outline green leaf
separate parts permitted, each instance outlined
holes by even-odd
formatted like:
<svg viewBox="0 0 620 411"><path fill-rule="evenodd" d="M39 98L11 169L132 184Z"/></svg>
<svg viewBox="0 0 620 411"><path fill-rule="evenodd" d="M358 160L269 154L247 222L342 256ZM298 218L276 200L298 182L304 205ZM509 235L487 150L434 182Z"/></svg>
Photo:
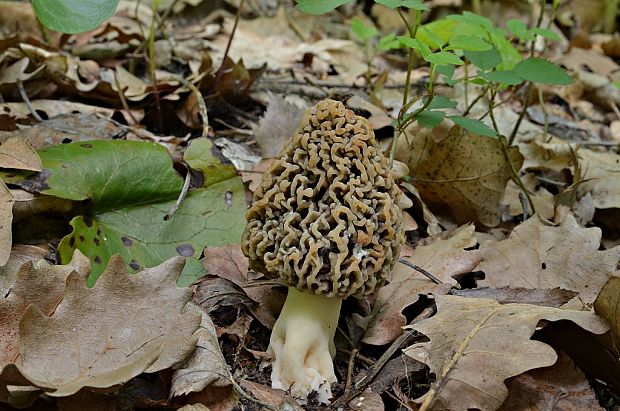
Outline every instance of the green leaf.
<svg viewBox="0 0 620 411"><path fill-rule="evenodd" d="M339 6L346 3L352 0L296 0L297 7L300 11L316 15L326 13L332 11Z"/></svg>
<svg viewBox="0 0 620 411"><path fill-rule="evenodd" d="M376 3L383 5L391 9L394 9L399 7L403 7L420 11L425 11L430 8L421 0L375 0L375 4Z"/></svg>
<svg viewBox="0 0 620 411"><path fill-rule="evenodd" d="M455 71L455 66L453 65L443 65L441 66L436 66L436 72L442 75L445 83L450 86L456 84L456 81L452 79L452 77Z"/></svg>
<svg viewBox="0 0 620 411"><path fill-rule="evenodd" d="M79 33L89 31L95 28L112 15L116 9L119 0L31 0L35 14L42 24L51 29L66 33Z"/></svg>
<svg viewBox="0 0 620 411"><path fill-rule="evenodd" d="M351 22L351 28L355 35L356 35L361 39L366 41L370 39L378 34L378 32L376 28L372 26L364 24L360 19L354 18Z"/></svg>
<svg viewBox="0 0 620 411"><path fill-rule="evenodd" d="M476 51L483 51L491 49L492 47L489 43L482 39L474 36L462 35L463 34L458 34L451 38L449 43L450 45L448 49L456 50L457 49L461 50Z"/></svg>
<svg viewBox="0 0 620 411"><path fill-rule="evenodd" d="M442 95L435 95L431 101L427 108L428 110L439 109L450 108L454 108L457 106L457 102L446 97Z"/></svg>
<svg viewBox="0 0 620 411"><path fill-rule="evenodd" d="M474 25L478 25L488 29L492 29L493 25L492 21L484 17L468 11L466 11L461 15L456 14L447 16L446 18L455 21L468 23Z"/></svg>
<svg viewBox="0 0 620 411"><path fill-rule="evenodd" d="M498 50L494 48L484 51L465 51L464 56L473 64L477 67L482 70L487 70L491 69L496 66L502 62L502 58Z"/></svg>
<svg viewBox="0 0 620 411"><path fill-rule="evenodd" d="M166 200L175 197L181 190L183 182L172 167L172 160L163 146L154 143L138 141L95 140L53 146L38 151L44 167L44 172L36 176L38 184L46 186L40 193L77 201L88 200L93 210L100 211Z"/></svg>
<svg viewBox="0 0 620 411"><path fill-rule="evenodd" d="M202 179L201 187L206 187L237 176L237 170L228 159L224 157L208 138L192 139L189 146L184 153L183 158L192 170L199 174Z"/></svg>
<svg viewBox="0 0 620 411"><path fill-rule="evenodd" d="M427 56L422 56L425 60L436 65L460 65L464 64L462 60L457 56L453 52L441 51L437 52L431 54Z"/></svg>
<svg viewBox="0 0 620 411"><path fill-rule="evenodd" d="M119 253L123 256L131 271L135 272L144 267L152 267L175 255L184 255L190 260L184 270L182 281L190 281L203 274L197 261L204 247L237 243L244 228L245 195L242 183L230 167L222 162L215 151L200 138L190 145L185 156L191 167L202 172L207 187L190 191L174 215L167 220L163 218L174 206L184 184L172 167L172 161L166 150L158 144L138 141L96 140L55 146L39 151L44 171L29 182L44 187L42 193L75 200L88 200L82 214L71 221L73 232L63 238L59 246L61 261L69 261L75 249L79 249L90 258L92 269L88 284L93 285L112 254Z"/></svg>
<svg viewBox="0 0 620 411"><path fill-rule="evenodd" d="M527 25L518 19L509 19L506 24L511 33L517 37L521 39L528 40L533 40L534 38L528 29Z"/></svg>
<svg viewBox="0 0 620 411"><path fill-rule="evenodd" d="M454 21L456 25L453 30L454 33L457 33L462 35L471 36L482 38L486 38L488 35L488 29L485 28L479 25L461 21L462 22L458 22Z"/></svg>
<svg viewBox="0 0 620 411"><path fill-rule="evenodd" d="M389 50L401 48L401 43L394 33L387 34L389 35L384 36L379 39L379 42L377 47L381 50L387 51Z"/></svg>
<svg viewBox="0 0 620 411"><path fill-rule="evenodd" d="M437 111L425 110L417 115L416 119L419 124L424 127L429 128L433 128L439 125L444 118L446 114L442 111Z"/></svg>
<svg viewBox="0 0 620 411"><path fill-rule="evenodd" d="M503 84L508 85L517 85L523 82L523 79L518 76L513 70L499 70L491 72L481 74L481 77L490 82Z"/></svg>
<svg viewBox="0 0 620 411"><path fill-rule="evenodd" d="M394 9L401 6L401 0L375 0L376 3L380 4L389 8Z"/></svg>
<svg viewBox="0 0 620 411"><path fill-rule="evenodd" d="M456 124L471 132L472 133L484 136L491 137L497 137L496 132L481 121L461 116L450 116L449 118Z"/></svg>
<svg viewBox="0 0 620 411"><path fill-rule="evenodd" d="M424 35L427 40L428 38L428 46L434 49L441 49L445 42L442 38L426 27L425 26L421 26L418 32L420 35Z"/></svg>
<svg viewBox="0 0 620 411"><path fill-rule="evenodd" d="M399 36L399 41L405 46L417 50L421 54L424 59L431 54L430 48L424 43L408 36Z"/></svg>
<svg viewBox="0 0 620 411"><path fill-rule="evenodd" d="M402 0L401 3L403 7L420 11L424 11L429 10L429 9L428 5L424 4L424 0Z"/></svg>
<svg viewBox="0 0 620 411"><path fill-rule="evenodd" d="M88 285L92 286L104 269L110 256L119 252L128 265L130 272L136 272L145 267L152 267L176 255L180 255L197 260L205 247L238 243L245 225L244 214L246 208L243 185L239 178L235 178L212 185L208 188L191 191L173 216L166 221L164 217L173 207L176 200L124 208L118 210L86 216L75 217L70 223L74 230L62 240L59 246L61 261L69 262L75 249L80 249L91 261L91 273L88 279ZM180 283L189 284L204 273L193 271L191 265L184 269Z"/></svg>
<svg viewBox="0 0 620 411"><path fill-rule="evenodd" d="M549 29L541 28L533 28L529 31L534 34L539 35L546 38L550 40L557 41L561 40L561 37L555 32Z"/></svg>
<svg viewBox="0 0 620 411"><path fill-rule="evenodd" d="M517 49L516 49L511 42L506 39L503 35L495 34L491 34L491 38L495 46L499 52L501 57L501 63L497 66L499 69L508 70L513 68L517 63L523 59L523 58Z"/></svg>
<svg viewBox="0 0 620 411"><path fill-rule="evenodd" d="M420 27L424 27L428 31L432 32L436 36L442 40L441 43L442 45L448 42L453 35L453 29L457 24L457 22L446 19L439 19L423 25ZM421 42L427 45L430 45L432 41L425 32L419 30L416 37Z"/></svg>
<svg viewBox="0 0 620 411"><path fill-rule="evenodd" d="M564 85L571 84L574 80L568 75L564 69L546 60L538 58L528 58L517 64L514 68L515 73L520 77L531 82L550 85Z"/></svg>

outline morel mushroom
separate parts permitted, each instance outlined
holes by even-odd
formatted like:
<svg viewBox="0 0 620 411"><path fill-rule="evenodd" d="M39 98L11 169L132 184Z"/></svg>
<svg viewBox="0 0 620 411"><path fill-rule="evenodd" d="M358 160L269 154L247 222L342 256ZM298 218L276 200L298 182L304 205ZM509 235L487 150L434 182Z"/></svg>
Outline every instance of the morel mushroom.
<svg viewBox="0 0 620 411"><path fill-rule="evenodd" d="M242 250L249 259L250 268L272 278L279 277L289 286L286 302L272 332L268 351L274 360L271 377L273 388L290 389L292 395L303 400L311 391L317 391L321 402L326 403L331 396L330 384L336 381L333 363L335 348L333 340L343 299L350 296L362 297L371 293L384 284L398 256L402 240L401 213L398 203L400 192L394 181L385 157L380 151L369 122L345 108L342 102L323 100L305 112L300 127L266 174L254 194L254 202L246 214L247 224L242 240Z"/></svg>

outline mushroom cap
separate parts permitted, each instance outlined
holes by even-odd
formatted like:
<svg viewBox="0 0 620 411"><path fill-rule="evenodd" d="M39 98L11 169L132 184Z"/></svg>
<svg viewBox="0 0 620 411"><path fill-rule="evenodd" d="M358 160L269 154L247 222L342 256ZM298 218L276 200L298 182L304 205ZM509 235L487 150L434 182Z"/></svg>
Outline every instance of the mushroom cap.
<svg viewBox="0 0 620 411"><path fill-rule="evenodd" d="M360 297L371 293L385 283L397 259L403 238L402 213L398 203L400 192L394 181L386 159L378 147L372 128L366 119L355 114L340 102L332 100L323 100L305 111L300 127L264 176L260 185L255 191L252 205L246 215L247 224L241 242L242 251L249 259L250 268L272 278L281 277L288 286L313 293L342 298L353 295Z"/></svg>

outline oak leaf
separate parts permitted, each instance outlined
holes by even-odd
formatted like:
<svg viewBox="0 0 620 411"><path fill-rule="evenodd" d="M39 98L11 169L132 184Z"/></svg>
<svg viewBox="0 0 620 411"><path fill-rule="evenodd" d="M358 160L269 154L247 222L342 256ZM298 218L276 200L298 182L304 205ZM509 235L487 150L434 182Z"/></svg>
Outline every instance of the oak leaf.
<svg viewBox="0 0 620 411"><path fill-rule="evenodd" d="M21 351L20 373L35 385L54 390L47 395L56 396L69 396L85 387L106 388L121 384L143 372L154 372L173 366L186 359L194 349L197 337L192 334L199 327L201 315L185 308L191 297L191 289L176 287L176 282L183 268L184 261L183 257L176 257L130 277L121 256L116 255L111 258L107 268L93 288L89 289L81 276L76 273L69 274L63 299L50 318L40 308L32 305L25 312L20 323Z"/></svg>
<svg viewBox="0 0 620 411"><path fill-rule="evenodd" d="M35 171L42 171L42 167L41 160L34 149L27 140L17 137L12 137L4 141L0 146L0 168L5 168Z"/></svg>
<svg viewBox="0 0 620 411"><path fill-rule="evenodd" d="M7 264L0 273L0 295L4 298L0 298L0 369L6 364L18 360L20 339L19 324L23 314L30 305L34 305L47 315L51 315L63 296L67 276L74 271L78 273L85 279L89 273L89 261L82 253L76 250L72 260L68 265L51 265L44 260L40 260L35 263L21 259L18 255L12 254Z"/></svg>
<svg viewBox="0 0 620 411"><path fill-rule="evenodd" d="M408 149L400 150L397 159L408 164L411 174L411 181L418 189L423 200L433 209L445 209L451 212L460 224L475 221L491 227L500 223L500 202L503 197L506 185L511 176L511 167L519 171L523 162L523 157L516 146L506 148L510 164L504 154L503 142L498 139L473 134L458 126L453 126L445 136L437 138L430 133L421 133L414 136L406 134Z"/></svg>
<svg viewBox="0 0 620 411"><path fill-rule="evenodd" d="M592 304L603 285L613 274L620 259L620 246L609 250L599 251L602 232L599 228L584 228L579 226L572 215L567 214L558 226L544 225L536 215L515 228L507 239L497 242L485 242L481 245L482 261L477 268L485 273L485 279L479 282L480 286L501 287L517 287L550 289L558 287L580 293L570 304Z"/></svg>
<svg viewBox="0 0 620 411"><path fill-rule="evenodd" d="M173 373L170 391L170 397L175 397L187 394L193 392L199 392L211 385L218 387L231 385L232 376L229 370L219 346L216 330L211 318L198 307L192 304L190 307L201 315L201 322L200 326L195 333L198 337L195 351L184 366Z"/></svg>
<svg viewBox="0 0 620 411"><path fill-rule="evenodd" d="M470 224L458 228L454 231L431 237L423 244L414 249L408 246L403 247L400 254L402 258L421 267L441 280L445 284L436 284L421 274L401 263L396 264L392 272L392 278L389 284L381 288L377 293L376 302L363 339L366 344L383 345L389 343L402 333L402 327L406 325L406 318L402 313L403 309L417 301L420 294L433 294L447 293L452 286L456 284L455 277L473 270L481 259L480 254L477 250L467 251L463 249L476 245L476 240L474 236L474 226Z"/></svg>
<svg viewBox="0 0 620 411"><path fill-rule="evenodd" d="M497 409L508 396L508 390L504 383L505 379L518 375L531 369L553 365L558 358L554 349L545 343L530 339L542 320L552 321L569 320L592 333L601 334L609 329L605 321L592 312L543 307L525 304L501 304L491 299L471 299L453 296L436 296L437 314L410 327L427 336L430 341L415 344L405 349L405 353L415 359L425 363L436 376L436 381L428 392L418 400L423 401L422 408L460 410L472 409L489 410Z"/></svg>

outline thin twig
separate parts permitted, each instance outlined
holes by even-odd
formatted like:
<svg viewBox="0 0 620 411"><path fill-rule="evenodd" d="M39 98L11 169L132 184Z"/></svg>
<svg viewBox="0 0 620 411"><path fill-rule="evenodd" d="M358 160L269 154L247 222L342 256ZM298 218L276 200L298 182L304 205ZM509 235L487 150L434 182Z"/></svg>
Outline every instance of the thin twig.
<svg viewBox="0 0 620 411"><path fill-rule="evenodd" d="M354 348L350 353L347 371L347 375L344 392L344 395L347 396L350 390L352 381L354 368L355 360L358 350L357 348Z"/></svg>
<svg viewBox="0 0 620 411"><path fill-rule="evenodd" d="M21 79L17 79L17 84L19 92L21 96L21 97L33 116L37 121L42 122L43 120L33 107L31 102L24 87L23 83Z"/></svg>
<svg viewBox="0 0 620 411"><path fill-rule="evenodd" d="M410 262L404 259L400 259L397 261L415 270L424 275L432 281L436 283L436 284L440 284L444 283L432 274L417 265Z"/></svg>
<svg viewBox="0 0 620 411"><path fill-rule="evenodd" d="M199 89L195 85L188 81L184 78L180 78L181 83L186 87L190 89L194 94L196 98L198 107L198 111L201 117L202 121L203 128L202 133L202 137L207 137L209 133L210 128L207 107L203 96Z"/></svg>
<svg viewBox="0 0 620 411"><path fill-rule="evenodd" d="M241 11L244 4L244 0L240 0L240 3L235 16L235 19L231 33L229 38L223 55L221 64L216 73L212 88L217 86L219 83L223 74L224 69L225 65L231 46L241 15Z"/></svg>
<svg viewBox="0 0 620 411"><path fill-rule="evenodd" d="M265 403L247 393L234 379L231 375L230 380L234 389L238 394L247 400L257 404L270 410L277 410L278 408L271 404Z"/></svg>
<svg viewBox="0 0 620 411"><path fill-rule="evenodd" d="M520 126L530 102L532 95L533 87L533 83L529 80L525 95L525 100L523 104L522 110L520 114L508 140L508 145L512 145L515 139ZM537 22L535 27L538 28L541 26L544 14L546 1L542 0L540 2L540 12L538 16ZM535 43L536 37L530 42L530 57L535 57Z"/></svg>
<svg viewBox="0 0 620 411"><path fill-rule="evenodd" d="M182 190L175 204L171 210L164 216L164 220L167 221L174 215L184 200L188 193L191 180L191 173L188 166L187 172Z"/></svg>
<svg viewBox="0 0 620 411"><path fill-rule="evenodd" d="M620 143L619 142L615 142L591 141L586 141L584 142L580 142L579 145L584 146L597 146L612 147L620 145Z"/></svg>
<svg viewBox="0 0 620 411"><path fill-rule="evenodd" d="M506 161L507 161L513 180L521 189L527 198L530 205L530 209L532 214L536 213L535 205L530 195L529 191L521 179L510 158L508 151L509 146L507 145L504 137L500 137L501 141L502 150Z"/></svg>
<svg viewBox="0 0 620 411"><path fill-rule="evenodd" d="M416 330L411 329L406 331L397 338L375 363L374 365L370 367L364 377L354 385L348 395L344 395L332 404L332 408L343 406L363 392L366 387L372 382L392 356L404 344L416 333ZM435 313L435 309L432 305L421 312L422 313L409 323L410 326L422 320L428 318Z"/></svg>
<svg viewBox="0 0 620 411"><path fill-rule="evenodd" d="M528 108L532 93L533 87L533 82L528 82L527 88L525 94L525 98L522 109L517 120L514 127L508 140L508 145L512 145L514 141L518 131L521 123L526 113L527 108Z"/></svg>
<svg viewBox="0 0 620 411"><path fill-rule="evenodd" d="M135 125L139 124L128 104L124 94L124 90L121 87L120 83L118 79L118 74L115 70L114 75L114 79L117 90L117 93L121 102L121 104L130 117L132 121L133 124Z"/></svg>

